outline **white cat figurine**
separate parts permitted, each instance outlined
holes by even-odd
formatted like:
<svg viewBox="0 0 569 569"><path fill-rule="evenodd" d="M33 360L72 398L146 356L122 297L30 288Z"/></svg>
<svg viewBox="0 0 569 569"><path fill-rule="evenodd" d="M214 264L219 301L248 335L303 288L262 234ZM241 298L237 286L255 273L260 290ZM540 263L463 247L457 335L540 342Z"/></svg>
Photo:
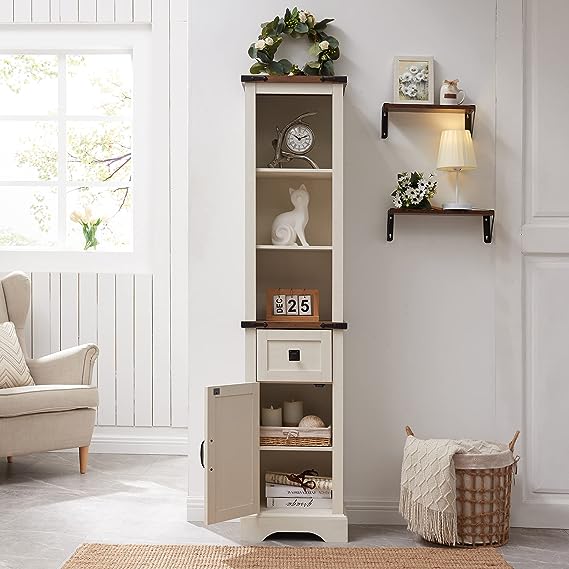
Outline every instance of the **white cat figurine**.
<svg viewBox="0 0 569 569"><path fill-rule="evenodd" d="M271 234L272 244L278 246L297 246L296 240L299 239L303 246L309 246L304 233L305 228L309 220L308 206L310 197L308 191L303 183L298 189L289 188L291 201L294 206L293 210L279 214L273 221Z"/></svg>

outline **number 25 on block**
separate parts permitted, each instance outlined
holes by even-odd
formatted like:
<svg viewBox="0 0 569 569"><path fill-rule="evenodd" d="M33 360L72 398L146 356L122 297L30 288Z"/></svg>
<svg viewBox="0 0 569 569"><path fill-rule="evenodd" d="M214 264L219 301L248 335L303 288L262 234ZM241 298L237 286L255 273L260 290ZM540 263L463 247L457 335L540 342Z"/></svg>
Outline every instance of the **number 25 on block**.
<svg viewBox="0 0 569 569"><path fill-rule="evenodd" d="M288 322L286 321L310 322L319 320L319 291L315 289L269 289L267 292L267 311L266 320Z"/></svg>

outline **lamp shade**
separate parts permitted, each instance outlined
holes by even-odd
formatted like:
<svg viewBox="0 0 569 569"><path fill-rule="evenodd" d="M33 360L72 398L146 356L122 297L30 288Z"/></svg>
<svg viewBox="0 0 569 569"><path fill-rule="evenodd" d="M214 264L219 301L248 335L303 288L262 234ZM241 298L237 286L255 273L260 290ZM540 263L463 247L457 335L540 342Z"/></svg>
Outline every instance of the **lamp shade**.
<svg viewBox="0 0 569 569"><path fill-rule="evenodd" d="M445 171L466 170L476 169L477 165L471 134L469 130L443 130L441 136L438 156L437 169Z"/></svg>

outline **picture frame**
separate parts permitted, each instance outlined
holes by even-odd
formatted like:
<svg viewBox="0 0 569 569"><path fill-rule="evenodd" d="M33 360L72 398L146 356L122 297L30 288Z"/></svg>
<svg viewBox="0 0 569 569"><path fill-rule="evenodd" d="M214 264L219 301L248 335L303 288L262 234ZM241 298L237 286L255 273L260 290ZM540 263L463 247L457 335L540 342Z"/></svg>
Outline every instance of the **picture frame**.
<svg viewBox="0 0 569 569"><path fill-rule="evenodd" d="M434 63L434 56L397 56L394 58L393 79L393 83L394 103L407 104L434 104L434 88L435 84Z"/></svg>
<svg viewBox="0 0 569 569"><path fill-rule="evenodd" d="M318 322L320 317L319 314L319 289L272 288L267 290L266 303L266 320L276 322Z"/></svg>

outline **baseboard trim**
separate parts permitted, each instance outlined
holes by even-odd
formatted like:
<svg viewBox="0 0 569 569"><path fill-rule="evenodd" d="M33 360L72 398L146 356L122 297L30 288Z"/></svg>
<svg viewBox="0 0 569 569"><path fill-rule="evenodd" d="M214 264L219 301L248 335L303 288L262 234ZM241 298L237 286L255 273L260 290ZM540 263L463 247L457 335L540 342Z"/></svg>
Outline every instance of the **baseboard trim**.
<svg viewBox="0 0 569 569"><path fill-rule="evenodd" d="M359 525L371 524L392 525L405 525L403 519L398 511L399 502L394 500L354 499L347 499L345 502L345 509L350 524ZM204 497L197 497L187 496L187 520L190 522L202 522L204 518Z"/></svg>
<svg viewBox="0 0 569 569"><path fill-rule="evenodd" d="M390 525L406 525L399 511L399 500L390 499L351 499L349 498L345 500L345 509L350 523L357 525L371 524Z"/></svg>
<svg viewBox="0 0 569 569"><path fill-rule="evenodd" d="M187 521L191 523L196 522L203 522L205 517L204 515L205 511L205 501L204 497L195 497L187 496L186 507L187 505Z"/></svg>
<svg viewBox="0 0 569 569"><path fill-rule="evenodd" d="M96 426L89 451L95 453L126 454L188 455L188 432L186 428L155 427L114 427Z"/></svg>

